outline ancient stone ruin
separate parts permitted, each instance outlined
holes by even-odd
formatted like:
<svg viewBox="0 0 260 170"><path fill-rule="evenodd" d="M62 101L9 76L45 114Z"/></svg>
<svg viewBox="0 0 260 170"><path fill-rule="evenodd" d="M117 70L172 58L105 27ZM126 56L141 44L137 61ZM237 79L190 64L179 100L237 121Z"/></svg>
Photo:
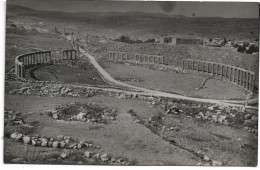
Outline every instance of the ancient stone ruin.
<svg viewBox="0 0 260 170"><path fill-rule="evenodd" d="M52 56L51 51L44 51L28 53L20 55L15 58L15 72L16 76L20 79L23 79L24 75L24 69L31 67L35 67L41 65L46 65L51 64L55 61L62 60L76 60L77 58L77 54L76 50L72 49L73 50L64 50L63 53L62 57L59 58L55 56Z"/></svg>
<svg viewBox="0 0 260 170"><path fill-rule="evenodd" d="M137 53L133 55L123 52L111 52L110 50L109 55L109 60L118 61L126 61L138 63L142 63L157 64L164 64L163 57L163 56L154 55L144 54L137 54Z"/></svg>
<svg viewBox="0 0 260 170"><path fill-rule="evenodd" d="M219 77L223 80L223 78L232 82L236 84L240 87L243 88L248 91L253 92L255 83L255 80L256 76L254 72L237 67L229 65L214 62L202 61L198 60L184 59L186 60L182 60L182 69L185 70L190 70L195 71L198 73L205 73L209 75Z"/></svg>

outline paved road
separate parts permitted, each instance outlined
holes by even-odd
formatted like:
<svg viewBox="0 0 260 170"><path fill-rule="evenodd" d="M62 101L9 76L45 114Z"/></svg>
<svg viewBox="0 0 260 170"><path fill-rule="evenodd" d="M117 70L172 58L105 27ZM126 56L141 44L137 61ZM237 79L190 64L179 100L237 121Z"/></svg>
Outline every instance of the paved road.
<svg viewBox="0 0 260 170"><path fill-rule="evenodd" d="M81 51L83 55L88 57L90 61L96 69L97 69L104 79L114 85L125 87L129 88L133 90L140 91L135 93L139 94L155 96L160 97L165 97L178 99L185 100L200 102L210 103L215 104L228 103L238 106L244 105L245 102L250 102L251 100L238 101L234 100L223 100L207 99L190 97L174 94L164 92L153 90L148 89L134 86L121 82L120 82L116 80L107 73L98 63L95 58L82 49L80 49L80 53Z"/></svg>

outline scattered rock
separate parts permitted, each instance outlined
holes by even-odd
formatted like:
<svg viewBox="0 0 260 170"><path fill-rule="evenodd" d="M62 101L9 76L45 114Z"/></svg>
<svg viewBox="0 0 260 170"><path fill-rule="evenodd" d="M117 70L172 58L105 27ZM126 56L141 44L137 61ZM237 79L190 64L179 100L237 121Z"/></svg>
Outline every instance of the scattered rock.
<svg viewBox="0 0 260 170"><path fill-rule="evenodd" d="M53 114L53 118L56 119L58 119L58 114Z"/></svg>
<svg viewBox="0 0 260 170"><path fill-rule="evenodd" d="M83 120L85 118L86 114L86 113L81 112L77 115L76 119L79 120Z"/></svg>
<svg viewBox="0 0 260 170"><path fill-rule="evenodd" d="M69 156L69 151L65 150L61 153L60 157L64 159L65 158Z"/></svg>
<svg viewBox="0 0 260 170"><path fill-rule="evenodd" d="M204 155L203 159L206 161L209 161L210 160L208 156Z"/></svg>
<svg viewBox="0 0 260 170"><path fill-rule="evenodd" d="M90 158L91 156L91 152L87 151L86 151L84 155L86 156L84 157Z"/></svg>

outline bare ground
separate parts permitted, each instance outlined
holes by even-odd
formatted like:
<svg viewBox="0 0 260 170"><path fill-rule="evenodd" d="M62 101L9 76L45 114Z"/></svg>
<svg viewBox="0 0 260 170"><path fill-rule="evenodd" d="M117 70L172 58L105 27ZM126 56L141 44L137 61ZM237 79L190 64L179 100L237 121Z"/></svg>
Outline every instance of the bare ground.
<svg viewBox="0 0 260 170"><path fill-rule="evenodd" d="M87 99L86 98L56 97L52 98L31 96L6 95L5 102L5 109L14 110L19 110L24 117L26 122L38 122L37 127L29 134L38 134L41 136L47 136L54 137L60 134L70 135L73 139L80 140L84 139L93 141L101 146L101 151L107 152L117 157L124 157L131 161L136 162L137 165L196 165L201 159L188 150L205 150L207 155L212 159L223 162L223 165L242 166L255 166L257 153L257 135L234 128L229 126L217 125L213 123L201 121L195 119L182 117L165 115L161 109L145 102L141 101L121 99L110 97L98 96ZM59 105L65 105L72 102L95 102L107 106L119 108L118 116L118 120L108 125L82 122L67 122L54 120L43 113L48 110L52 109ZM155 133L148 128L136 122L128 112L132 108L140 118L148 118L160 114L167 116L166 121L168 125L175 126L179 126L180 132L167 132L176 140L177 145L173 145L166 141L159 135ZM5 150L5 154L13 148L22 149L21 144L16 145L6 145ZM240 148L245 143L250 147Z"/></svg>

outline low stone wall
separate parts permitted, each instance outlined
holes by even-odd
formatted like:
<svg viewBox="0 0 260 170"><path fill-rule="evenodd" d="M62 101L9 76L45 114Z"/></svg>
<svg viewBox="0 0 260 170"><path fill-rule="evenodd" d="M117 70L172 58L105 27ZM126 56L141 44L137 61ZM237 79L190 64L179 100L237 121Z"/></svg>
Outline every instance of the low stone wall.
<svg viewBox="0 0 260 170"><path fill-rule="evenodd" d="M253 92L255 83L256 76L254 72L237 67L229 65L227 65L219 63L204 61L197 60L185 59L186 60L182 60L182 69L185 70L190 70L195 71L199 73L204 73L208 74L212 76L220 77L221 79L224 78L236 84L242 88L251 92Z"/></svg>
<svg viewBox="0 0 260 170"><path fill-rule="evenodd" d="M46 51L34 52L20 55L15 58L15 73L18 78L23 79L24 75L24 69L31 67L34 67L40 65L45 65L53 63L53 61L62 60L76 60L77 58L77 54L76 50L72 49L73 50L64 50L63 53L62 57L60 58L53 57L51 54L51 51Z"/></svg>
<svg viewBox="0 0 260 170"><path fill-rule="evenodd" d="M111 52L110 50L109 55L109 60L118 61L128 61L137 63L141 63L158 64L164 64L163 60L163 56L154 55L144 54L139 54L137 53L133 55L127 54L129 53L121 52Z"/></svg>

